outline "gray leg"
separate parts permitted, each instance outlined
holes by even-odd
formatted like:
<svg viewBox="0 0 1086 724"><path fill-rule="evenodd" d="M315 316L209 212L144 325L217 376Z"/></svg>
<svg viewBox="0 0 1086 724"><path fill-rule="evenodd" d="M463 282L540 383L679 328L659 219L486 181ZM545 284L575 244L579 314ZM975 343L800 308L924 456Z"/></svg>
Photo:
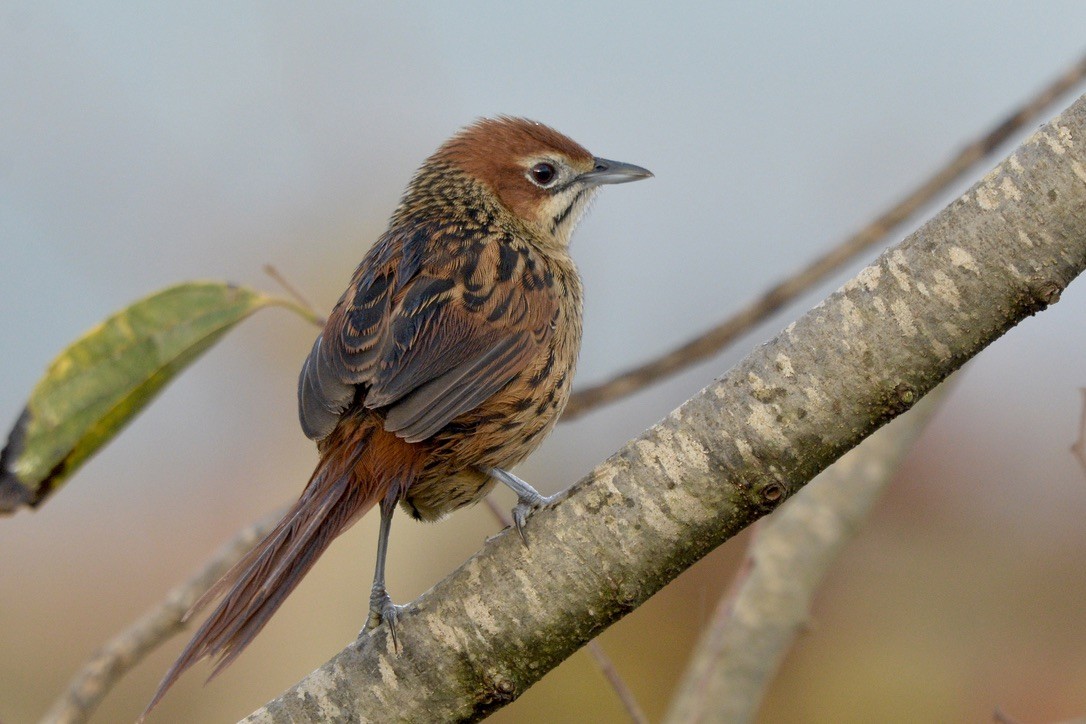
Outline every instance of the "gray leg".
<svg viewBox="0 0 1086 724"><path fill-rule="evenodd" d="M555 501L558 496L544 496L539 493L528 483L509 472L499 468L486 468L483 472L509 487L518 497L518 503L514 508L512 512L513 521L525 545L528 545L525 530L527 519L534 511Z"/></svg>
<svg viewBox="0 0 1086 724"><path fill-rule="evenodd" d="M394 605L385 587L385 563L392 516L399 498L395 490L389 492L380 504L380 520L375 573L371 593L369 614L365 630L372 630L384 622L388 627L394 649L399 649L396 626L398 614L402 607Z"/></svg>

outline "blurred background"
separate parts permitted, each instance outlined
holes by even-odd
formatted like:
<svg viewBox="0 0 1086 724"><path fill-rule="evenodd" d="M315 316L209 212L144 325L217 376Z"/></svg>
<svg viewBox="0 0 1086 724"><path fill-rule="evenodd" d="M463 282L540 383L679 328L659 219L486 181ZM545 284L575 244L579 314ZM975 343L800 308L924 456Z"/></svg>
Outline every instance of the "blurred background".
<svg viewBox="0 0 1086 724"><path fill-rule="evenodd" d="M90 3L7 0L0 8L0 330L3 350L0 420L13 421L47 362L75 336L130 301L181 279L221 278L278 291L260 268L272 262L323 310L330 308L418 164L455 129L481 115L508 113L544 120L601 155L645 165L657 174L652 182L605 190L574 240L587 291L586 333L577 382L590 384L685 341L859 227L1082 54L1086 5L917 2L897 5L845 2L803 11L769 3L536 3L517 10L507 3ZM1086 713L1086 475L1067 450L1077 435L1086 376L1086 283L1078 281L1055 307L1007 334L971 364L868 524L838 563L816 600L810 628L792 651L761 714L764 722L985 721L997 706L1025 723L1049 721ZM0 520L0 721L35 722L95 648L157 602L235 531L298 495L316 458L296 424L294 380L316 330L283 310L267 310L230 334L39 511ZM376 518L366 519L338 541L246 653L207 688L205 665L183 678L157 710L154 722L234 721L291 685L351 641L364 620L375 546ZM743 552L744 537L725 545L601 637L651 718L661 717L692 646ZM571 483L832 290L878 252L873 251L725 353L648 391L563 426L519 472L548 494ZM392 537L389 588L400 603L420 594L474 552L497 525L483 505L431 526L400 519ZM624 721L623 711L586 654L580 652L494 718L501 722ZM129 675L99 710L96 722L132 721L185 641L178 636Z"/></svg>

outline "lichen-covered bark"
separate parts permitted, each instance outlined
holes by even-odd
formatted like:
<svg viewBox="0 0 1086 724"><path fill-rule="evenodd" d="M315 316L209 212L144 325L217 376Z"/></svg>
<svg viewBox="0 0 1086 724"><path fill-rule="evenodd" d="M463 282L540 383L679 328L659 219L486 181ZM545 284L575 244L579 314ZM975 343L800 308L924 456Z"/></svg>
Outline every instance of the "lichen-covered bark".
<svg viewBox="0 0 1086 724"><path fill-rule="evenodd" d="M669 708L665 724L735 723L753 721L781 661L808 619L810 603L820 583L841 550L862 527L862 523L952 384L948 382L922 399L914 408L865 440L808 484L801 494L790 500L759 527L747 553L740 584L719 602L712 620L707 624Z"/></svg>
<svg viewBox="0 0 1086 724"><path fill-rule="evenodd" d="M716 546L776 506L867 435L898 414L1014 324L1057 300L1062 289L1086 266L1086 100L1080 100L1031 138L966 194L796 322L593 471L558 504L535 515L528 525L529 549L509 531L489 541L474 557L412 604L400 622L401 653L392 652L384 627L360 640L247 720L253 722L443 720L477 719L512 700L596 634L634 608Z"/></svg>

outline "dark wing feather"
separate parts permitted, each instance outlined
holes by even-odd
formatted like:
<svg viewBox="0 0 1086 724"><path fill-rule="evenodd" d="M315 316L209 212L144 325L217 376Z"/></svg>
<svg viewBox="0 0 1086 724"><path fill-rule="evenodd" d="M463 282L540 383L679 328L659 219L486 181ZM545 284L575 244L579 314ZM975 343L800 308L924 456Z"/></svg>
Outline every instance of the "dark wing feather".
<svg viewBox="0 0 1086 724"><path fill-rule="evenodd" d="M300 420L304 433L312 439L322 439L331 433L343 412L348 408L354 396L355 389L353 385L343 382L333 369L328 355L322 353L323 336L318 336L309 355L304 362L300 375L298 392Z"/></svg>
<svg viewBox="0 0 1086 724"><path fill-rule="evenodd" d="M417 227L405 233L385 235L363 261L304 364L299 381L299 406L303 429L309 437L320 440L329 434L345 411L357 401L372 409L385 408L386 428L412 443L427 439L457 417L473 409L507 384L547 346L557 303L551 285L521 284L509 270L509 240L495 237L469 247L459 239L437 237L442 231Z"/></svg>
<svg viewBox="0 0 1086 724"><path fill-rule="evenodd" d="M491 345L485 352L467 360L446 372L417 387L391 407L386 418L385 428L410 442L417 442L429 438L457 416L476 407L495 393L511 379L522 366L524 351L531 348L524 332Z"/></svg>

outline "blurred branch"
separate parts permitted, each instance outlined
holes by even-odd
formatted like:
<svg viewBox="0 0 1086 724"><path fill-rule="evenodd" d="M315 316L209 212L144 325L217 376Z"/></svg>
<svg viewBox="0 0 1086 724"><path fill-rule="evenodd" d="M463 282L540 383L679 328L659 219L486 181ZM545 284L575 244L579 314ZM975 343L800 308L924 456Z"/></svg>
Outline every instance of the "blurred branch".
<svg viewBox="0 0 1086 724"><path fill-rule="evenodd" d="M1078 440L1072 445L1071 450L1085 471L1086 469L1086 387L1079 390L1082 394L1083 400L1079 436Z"/></svg>
<svg viewBox="0 0 1086 724"><path fill-rule="evenodd" d="M611 660L597 640L593 638L586 646L601 672L618 697L631 721L637 724L648 724L648 719L639 705L632 691L621 677ZM513 521L495 501L491 495L484 499L487 506L493 515L505 529L513 526Z"/></svg>
<svg viewBox="0 0 1086 724"><path fill-rule="evenodd" d="M924 398L914 409L875 433L817 477L773 516L760 522L758 534L749 547L736 592L724 596L694 652L665 721L670 723L729 722L752 722L779 666L797 634L806 624L810 603L824 575L845 546L861 528L866 517L948 391L946 384Z"/></svg>
<svg viewBox="0 0 1086 724"><path fill-rule="evenodd" d="M184 618L194 602L238 560L272 529L284 511L279 510L239 533L216 552L200 571L170 592L166 599L100 648L72 678L66 691L52 706L41 722L53 724L73 724L86 721L115 684L159 645L188 626Z"/></svg>
<svg viewBox="0 0 1086 724"><path fill-rule="evenodd" d="M510 530L489 539L478 553L403 610L398 625L399 652L394 651L384 625L358 639L313 673L247 718L247 722L379 720L391 713L404 720L478 720L512 701L554 667L724 541L764 515L884 423L905 411L938 383L1021 320L1045 309L1086 266L1086 97L1039 130L978 184L786 329L614 455L529 521L531 547Z"/></svg>
<svg viewBox="0 0 1086 724"><path fill-rule="evenodd" d="M894 229L922 207L933 200L1013 134L1038 118L1047 107L1086 78L1086 57L1083 57L1042 90L983 135L962 148L956 156L898 202L860 230L792 276L780 282L738 311L704 333L657 358L621 373L609 380L574 392L563 414L563 421L572 420L595 408L633 394L720 351L750 329L833 273L855 256L885 239Z"/></svg>
<svg viewBox="0 0 1086 724"><path fill-rule="evenodd" d="M648 724L648 719L638 704L632 692L618 673L610 659L596 638L587 643L586 647L604 676L609 682L621 701L631 721L637 724Z"/></svg>

